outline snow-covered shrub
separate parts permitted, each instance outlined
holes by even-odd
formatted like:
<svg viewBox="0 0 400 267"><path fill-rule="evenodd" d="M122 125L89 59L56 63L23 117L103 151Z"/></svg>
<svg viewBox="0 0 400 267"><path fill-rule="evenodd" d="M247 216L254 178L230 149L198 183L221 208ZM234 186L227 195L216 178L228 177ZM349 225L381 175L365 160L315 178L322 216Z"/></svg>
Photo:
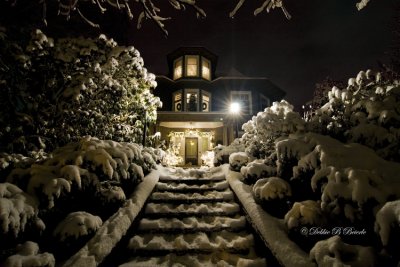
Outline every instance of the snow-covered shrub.
<svg viewBox="0 0 400 267"><path fill-rule="evenodd" d="M214 151L206 151L202 153L201 158L202 161L204 165L210 167L214 167L214 160L215 154L214 156Z"/></svg>
<svg viewBox="0 0 400 267"><path fill-rule="evenodd" d="M263 208L272 215L278 217L283 217L286 213L290 207L291 188L289 184L284 180L280 178L276 177L271 177L267 178L263 178L258 180L253 187L253 192L256 202L262 205Z"/></svg>
<svg viewBox="0 0 400 267"><path fill-rule="evenodd" d="M375 231L379 236L382 244L386 251L390 253L391 256L399 260L398 249L400 244L398 238L400 231L400 200L395 200L397 201L388 202L377 212L376 216L375 227Z"/></svg>
<svg viewBox="0 0 400 267"><path fill-rule="evenodd" d="M240 171L243 177L243 182L247 184L253 184L259 179L263 177L271 177L276 175L276 168L265 164L265 160L259 159L257 159L240 168Z"/></svg>
<svg viewBox="0 0 400 267"><path fill-rule="evenodd" d="M19 244L16 249L17 253L7 258L4 263L4 267L55 267L55 259L53 255L47 252L40 254L39 251L39 245L31 241L28 241L23 244Z"/></svg>
<svg viewBox="0 0 400 267"><path fill-rule="evenodd" d="M320 241L311 249L310 254L310 259L316 262L319 267L349 266L356 267L371 267L375 266L375 258L374 251L372 247L367 247L355 245L346 244L341 240L340 236L333 236L326 240Z"/></svg>
<svg viewBox="0 0 400 267"><path fill-rule="evenodd" d="M311 233L316 229L321 229L326 226L327 222L326 218L320 206L319 202L311 200L308 200L300 202L295 202L290 210L286 214L284 217L284 222L288 230L289 237L301 244L306 250L310 248L318 241L323 237L323 235L315 234Z"/></svg>
<svg viewBox="0 0 400 267"><path fill-rule="evenodd" d="M118 46L116 42L102 35L95 39L79 38L66 38L53 40L39 30L34 30L28 43L21 42L27 37L14 33L15 40L7 35L0 45L0 55L4 68L0 69L0 93L0 133L0 150L16 153L42 149L50 151L56 147L74 141L86 135L96 136L101 139L110 139L121 142L126 141L133 142L141 140L143 125L142 119L145 115L148 123L156 119L156 110L161 104L160 100L152 94L151 90L156 86L155 76L147 72L139 52L133 47Z"/></svg>
<svg viewBox="0 0 400 267"><path fill-rule="evenodd" d="M234 171L240 172L240 169L244 166L249 162L249 157L246 152L236 152L231 154L230 153L229 160L230 169Z"/></svg>
<svg viewBox="0 0 400 267"><path fill-rule="evenodd" d="M305 155L309 153L313 148L312 144L307 143L302 140L295 135L291 135L289 138L281 140L276 142L277 162L277 170L278 176L289 181L289 179L293 177L293 167L297 165L298 161Z"/></svg>
<svg viewBox="0 0 400 267"><path fill-rule="evenodd" d="M100 217L91 214L86 212L73 212L68 215L64 220L60 222L52 234L55 236L61 241L63 241L69 238L77 239L82 236L86 236L90 234L94 233L102 226L102 221Z"/></svg>
<svg viewBox="0 0 400 267"><path fill-rule="evenodd" d="M370 147L377 151L378 154L386 159L395 160L399 160L399 154L400 144L399 140L400 116L400 81L389 78L385 78L379 73L374 73L370 70L359 72L356 78L349 79L347 88L343 88L333 87L328 94L329 101L319 109L315 111L315 116L312 117L308 124L310 130L324 134L328 134L335 138L344 141L357 142Z"/></svg>
<svg viewBox="0 0 400 267"><path fill-rule="evenodd" d="M44 230L45 226L42 220L38 218L38 205L34 198L22 191L21 189L14 185L9 183L0 183L0 215L1 235L6 235L14 237L14 238L29 230L31 231ZM3 242L5 242L5 237L3 236Z"/></svg>
<svg viewBox="0 0 400 267"><path fill-rule="evenodd" d="M241 126L245 132L241 139L246 148L246 150L249 154L258 158L263 158L271 154L275 149L275 142L278 137L287 136L290 134L303 131L305 127L305 123L299 114L293 111L293 106L283 99L281 102L274 102L272 106L267 108L262 112L260 112L249 121Z"/></svg>
<svg viewBox="0 0 400 267"><path fill-rule="evenodd" d="M53 248L52 252L53 252L57 259L63 259L68 257L72 255L78 251L95 233L102 225L103 223L99 216L95 216L89 213L80 211L68 214L57 226L53 232L54 241L58 243L58 246Z"/></svg>
<svg viewBox="0 0 400 267"><path fill-rule="evenodd" d="M141 146L133 143L121 143L109 140L101 140L91 137L86 137L77 142L71 143L54 151L52 157L39 164L34 164L29 168L24 170L16 169L11 172L7 180L13 182L21 180L18 176L22 176L28 180L27 188L22 188L33 196L37 196L43 207L52 208L55 204L55 200L62 196L68 195L72 198L76 198L75 194L82 192L82 198L86 193L86 197L93 197L101 188L101 182L112 181L122 187L127 196L131 193L135 185L142 181L144 177L143 169L139 164L147 164L146 168L150 168L155 164L150 154L142 152ZM74 194L69 194L72 190Z"/></svg>
<svg viewBox="0 0 400 267"><path fill-rule="evenodd" d="M241 139L235 139L229 146L217 145L214 149L214 165L217 166L224 164L229 163L229 157L232 153L239 152L243 152L245 151L245 147L243 143L242 144Z"/></svg>

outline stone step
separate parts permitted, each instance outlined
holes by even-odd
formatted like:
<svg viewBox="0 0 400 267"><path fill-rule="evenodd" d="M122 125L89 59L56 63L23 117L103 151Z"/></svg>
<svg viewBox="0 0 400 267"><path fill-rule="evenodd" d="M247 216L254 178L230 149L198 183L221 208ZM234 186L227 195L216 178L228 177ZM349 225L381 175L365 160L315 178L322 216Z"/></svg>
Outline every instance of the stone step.
<svg viewBox="0 0 400 267"><path fill-rule="evenodd" d="M159 232L180 232L184 233L193 232L206 232L226 230L232 231L236 231L241 230L246 227L246 217L238 215L234 217L216 216L188 217L182 219L172 218L167 218L151 219L143 218L139 223L138 231L146 231L154 233Z"/></svg>
<svg viewBox="0 0 400 267"><path fill-rule="evenodd" d="M201 193L186 193L164 192L153 192L149 198L149 202L164 203L185 203L208 202L212 202L231 201L234 199L234 195L231 190L219 191L208 191Z"/></svg>
<svg viewBox="0 0 400 267"><path fill-rule="evenodd" d="M245 231L237 232L231 232L224 230L225 231L213 232L208 234L203 232L184 234L158 234L148 233L137 235L130 239L128 246L129 249L136 251L136 255L145 254L146 252L159 253L164 251L172 252L187 253L193 252L200 253L210 253L214 251L225 251L242 253L246 251L248 252L254 245L254 236Z"/></svg>
<svg viewBox="0 0 400 267"><path fill-rule="evenodd" d="M166 176L160 176L159 181L162 182L175 182L189 184L199 184L214 183L220 181L224 181L226 180L224 175L222 174L220 175L216 175L209 177L202 177L198 178L194 177L186 177Z"/></svg>
<svg viewBox="0 0 400 267"><path fill-rule="evenodd" d="M237 203L233 202L202 203L182 204L150 203L146 204L145 211L145 216L149 218L160 217L172 217L170 216L178 217L182 217L196 215L212 215L227 216L235 214L240 212L240 207Z"/></svg>
<svg viewBox="0 0 400 267"><path fill-rule="evenodd" d="M218 182L199 184L191 184L172 182L159 182L156 186L156 190L159 191L180 192L197 192L208 191L212 190L221 191L226 189L229 188L229 183L226 181L218 181Z"/></svg>
<svg viewBox="0 0 400 267"><path fill-rule="evenodd" d="M173 253L163 256L155 257L137 257L130 260L130 261L119 266L122 267L153 267L155 266L160 267L181 266L204 267L227 266L241 266L264 267L268 266L264 258L258 258L253 250L251 250L250 253L244 255L242 254L236 254L224 252L215 252L208 254L186 254L182 255Z"/></svg>

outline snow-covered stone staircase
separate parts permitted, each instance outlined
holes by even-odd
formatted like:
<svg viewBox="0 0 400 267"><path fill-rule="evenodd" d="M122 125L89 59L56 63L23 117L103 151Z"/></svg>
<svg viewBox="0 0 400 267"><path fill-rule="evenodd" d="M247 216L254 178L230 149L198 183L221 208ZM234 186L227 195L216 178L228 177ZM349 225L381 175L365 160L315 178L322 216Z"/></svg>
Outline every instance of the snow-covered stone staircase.
<svg viewBox="0 0 400 267"><path fill-rule="evenodd" d="M257 256L255 250L254 237L250 231L245 217L236 201L227 181L221 173L208 173L200 170L191 174L183 172L179 174L161 176L156 188L150 196L144 209L144 213L133 235L128 242L128 248L131 252L132 257L126 262L122 266L215 266L266 266L266 260Z"/></svg>

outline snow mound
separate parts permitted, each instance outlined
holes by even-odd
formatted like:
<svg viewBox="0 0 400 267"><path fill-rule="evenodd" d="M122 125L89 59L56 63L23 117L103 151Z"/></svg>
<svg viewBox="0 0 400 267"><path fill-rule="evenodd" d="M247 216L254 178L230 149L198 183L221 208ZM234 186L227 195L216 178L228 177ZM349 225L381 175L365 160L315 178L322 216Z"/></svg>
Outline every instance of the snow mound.
<svg viewBox="0 0 400 267"><path fill-rule="evenodd" d="M14 185L9 183L0 183L0 223L2 227L1 229L3 233L12 233L15 237L20 233L25 231L28 224L33 222L36 228L41 231L45 229L45 226L42 220L37 217L38 211L37 202L29 195L23 192L21 189Z"/></svg>
<svg viewBox="0 0 400 267"><path fill-rule="evenodd" d="M71 237L77 239L82 236L85 236L95 232L101 227L102 221L100 217L85 212L79 211L81 212L75 212L71 213L63 220L58 224L53 233L53 235L58 237L62 242L66 239Z"/></svg>
<svg viewBox="0 0 400 267"><path fill-rule="evenodd" d="M55 267L55 259L52 254L48 253L39 254L39 248L38 244L31 241L28 241L23 244L17 245L17 254L11 256L7 258L4 264L4 267Z"/></svg>
<svg viewBox="0 0 400 267"><path fill-rule="evenodd" d="M230 186L229 185L226 181L222 181L212 184L192 185L190 185L182 183L174 183L176 182L171 183L167 183L159 182L157 185L157 190L167 191L180 190L178 191L189 190L207 190L211 189L220 190L226 189Z"/></svg>
<svg viewBox="0 0 400 267"><path fill-rule="evenodd" d="M316 262L319 267L345 266L360 267L373 267L375 260L374 252L372 247L366 247L355 245L350 245L345 243L341 240L340 236L334 236L329 239L317 242L315 246L311 249L310 254L310 259Z"/></svg>
<svg viewBox="0 0 400 267"><path fill-rule="evenodd" d="M400 223L400 200L395 200L397 201L388 202L377 212L376 216L375 227L375 231L379 236L381 240L383 246L387 246L391 237L391 233L394 227L399 227Z"/></svg>
<svg viewBox="0 0 400 267"><path fill-rule="evenodd" d="M164 200L168 201L175 200L180 201L178 200L187 201L202 201L219 199L227 201L228 200L233 200L234 196L232 192L233 191L227 190L223 191L213 191L205 192L204 194L196 193L186 193L188 194L183 193L163 192L155 192L151 195L150 199L153 200Z"/></svg>
<svg viewBox="0 0 400 267"><path fill-rule="evenodd" d="M253 188L253 192L256 198L263 200L282 199L291 196L291 189L289 184L284 180L278 177L271 177L269 178L264 178L257 181Z"/></svg>

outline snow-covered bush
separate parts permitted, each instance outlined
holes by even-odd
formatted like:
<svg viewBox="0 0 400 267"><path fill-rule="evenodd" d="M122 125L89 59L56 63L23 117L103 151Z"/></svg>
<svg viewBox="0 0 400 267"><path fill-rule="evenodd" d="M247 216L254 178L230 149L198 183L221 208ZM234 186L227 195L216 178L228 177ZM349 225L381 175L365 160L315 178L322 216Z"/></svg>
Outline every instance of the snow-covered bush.
<svg viewBox="0 0 400 267"><path fill-rule="evenodd" d="M400 81L389 78L385 78L379 73L374 73L370 70L358 72L357 77L349 79L347 88L343 88L333 87L328 94L329 101L319 109L315 111L315 116L312 117L308 124L310 130L329 135L343 141L356 142L370 147L377 151L378 154L386 159L395 160L400 160L398 152L400 148L399 136L400 122Z"/></svg>
<svg viewBox="0 0 400 267"><path fill-rule="evenodd" d="M16 249L17 253L7 258L4 263L4 267L55 267L55 259L53 255L47 252L40 254L39 251L39 245L31 241L28 241L23 244L19 244Z"/></svg>
<svg viewBox="0 0 400 267"><path fill-rule="evenodd" d="M276 177L271 177L267 178L263 178L258 180L253 187L253 192L256 202L262 205L264 209L272 215L278 217L283 217L286 213L290 207L291 188L289 184L284 180L280 178Z"/></svg>
<svg viewBox="0 0 400 267"><path fill-rule="evenodd" d="M376 216L375 227L375 231L379 236L382 244L385 249L395 258L399 259L398 250L399 246L399 242L398 238L400 231L400 200L395 200L397 201L388 202L377 212Z"/></svg>
<svg viewBox="0 0 400 267"><path fill-rule="evenodd" d="M95 39L77 38L51 39L39 30L34 30L28 43L21 42L26 38L15 33L17 38L13 39L7 35L0 45L0 54L5 67L0 69L0 108L0 122L2 126L0 130L0 150L4 151L25 153L29 151L42 149L51 150L55 147L74 141L86 135L95 136L99 138L133 142L141 140L143 126L142 119L145 115L148 123L156 119L156 110L161 104L160 100L152 94L151 89L156 86L155 76L147 72L140 54L135 48L118 46L116 42L102 35Z"/></svg>
<svg viewBox="0 0 400 267"><path fill-rule="evenodd" d="M201 158L202 161L204 165L210 167L214 167L214 160L215 154L214 156L214 151L206 151L202 153Z"/></svg>
<svg viewBox="0 0 400 267"><path fill-rule="evenodd" d="M235 139L229 146L217 145L214 149L214 165L216 166L220 166L218 165L229 163L229 157L232 153L239 152L243 152L245 151L245 147L243 143L242 144L241 139Z"/></svg>
<svg viewBox="0 0 400 267"><path fill-rule="evenodd" d="M288 234L290 238L296 241L300 244L302 244L303 249L307 250L311 248L316 242L324 238L325 233L317 234L313 233L313 231L317 231L324 228L327 224L327 220L320 206L319 202L311 200L308 200L300 202L295 202L290 210L286 214L284 217L284 222L288 230Z"/></svg>
<svg viewBox="0 0 400 267"><path fill-rule="evenodd" d="M100 217L91 214L86 212L74 212L69 214L64 220L60 222L52 234L55 236L61 241L63 241L69 238L77 239L80 237L95 233L102 225L102 221Z"/></svg>
<svg viewBox="0 0 400 267"><path fill-rule="evenodd" d="M276 175L276 168L265 164L265 160L259 159L257 159L240 168L240 171L243 177L243 182L247 184L253 184L259 179L263 177L271 177Z"/></svg>
<svg viewBox="0 0 400 267"><path fill-rule="evenodd" d="M375 258L374 251L372 247L367 247L355 245L346 244L341 240L340 236L333 236L326 240L320 241L311 249L310 254L310 259L316 262L319 267L347 266L358 267L371 267L375 266Z"/></svg>
<svg viewBox="0 0 400 267"><path fill-rule="evenodd" d="M229 161L230 169L235 171L240 172L240 169L244 166L249 162L249 157L246 152L237 152L230 154L229 159Z"/></svg>
<svg viewBox="0 0 400 267"><path fill-rule="evenodd" d="M1 234L14 237L14 238L22 234L26 231L44 231L45 226L42 220L38 218L38 205L34 198L22 191L21 189L14 185L9 183L0 183L0 216ZM6 242L3 235L3 242Z"/></svg>
<svg viewBox="0 0 400 267"><path fill-rule="evenodd" d="M111 181L122 188L127 196L130 194L136 184L143 180L144 174L142 166L145 166L146 174L150 168L155 166L154 160L150 154L146 152L142 152L141 146L133 143L121 143L109 140L101 140L91 137L86 137L77 142L71 143L54 151L52 157L39 164L34 164L29 168L24 170L20 169L16 169L11 172L7 180L13 183L19 183L19 181L28 180L26 188L21 188L32 195L37 197L40 201L41 206L51 208L55 205L55 201L61 196L67 196L72 190L75 195L79 192L88 193L87 197L104 196L105 189L103 182ZM111 203L110 197L115 196L117 201L121 199L121 193L109 192L106 198ZM77 196L69 195L72 198Z"/></svg>
<svg viewBox="0 0 400 267"><path fill-rule="evenodd" d="M283 99L281 102L274 102L272 106L267 108L262 112L260 112L249 121L242 126L244 133L241 139L245 146L246 150L249 154L258 158L263 158L271 154L275 149L275 142L277 138L301 131L303 131L305 127L305 123L299 114L293 111L293 106Z"/></svg>

